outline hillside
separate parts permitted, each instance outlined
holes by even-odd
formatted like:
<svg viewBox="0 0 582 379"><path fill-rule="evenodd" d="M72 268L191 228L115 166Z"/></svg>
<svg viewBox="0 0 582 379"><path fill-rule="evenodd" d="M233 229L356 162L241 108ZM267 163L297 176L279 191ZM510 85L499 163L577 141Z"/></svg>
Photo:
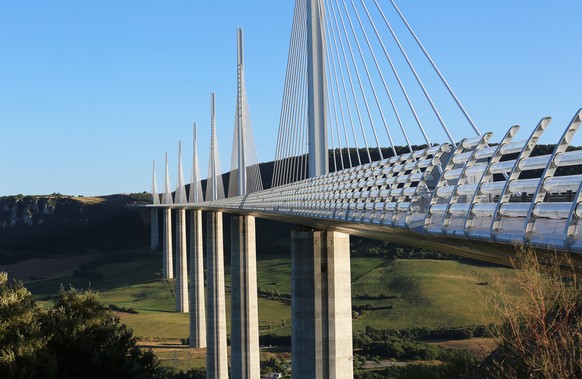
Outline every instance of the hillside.
<svg viewBox="0 0 582 379"><path fill-rule="evenodd" d="M354 330L362 330L366 327L393 328L461 326L477 324L488 324L492 319L492 307L484 301L496 294L488 283L492 283L498 278L512 281L513 274L511 269L454 261L440 261L425 259L388 260L381 258L355 257L351 259ZM137 335L146 338L182 338L188 335L188 315L175 313L174 282L161 279L161 255L143 250L135 250L97 257L79 267L74 274L30 282L26 285L38 299L48 300L53 297L60 287L91 288L101 292L100 299L104 305L114 304L123 309L132 309L138 313L122 313L124 322L134 329ZM260 325L262 333L290 334L290 320L291 264L289 254L276 256L259 256L257 264L259 294L259 315ZM229 313L230 266L226 266L227 306L227 318ZM72 256L57 259L64 265ZM10 268L26 263L22 262Z"/></svg>
<svg viewBox="0 0 582 379"><path fill-rule="evenodd" d="M45 258L65 255L69 256L85 254L89 252L100 252L104 253L145 247L150 245L150 210L137 205L151 204L151 195L145 192L140 194L116 195L97 197L75 197L56 194L44 196L14 196L0 197L0 266L32 258ZM289 249L290 224L257 219L257 249L266 254ZM230 215L224 214L225 239L227 242L230 234ZM230 255L230 243L225 243L225 255L228 261ZM160 213L159 225L162 226Z"/></svg>
<svg viewBox="0 0 582 379"><path fill-rule="evenodd" d="M74 197L57 194L45 196L25 196L21 195L0 197L0 264L7 264L30 258L60 255L76 255L92 251L99 251L103 252L137 248L149 244L149 212L145 209L136 206L150 201L151 196L146 193L126 195L116 195L97 197Z"/></svg>

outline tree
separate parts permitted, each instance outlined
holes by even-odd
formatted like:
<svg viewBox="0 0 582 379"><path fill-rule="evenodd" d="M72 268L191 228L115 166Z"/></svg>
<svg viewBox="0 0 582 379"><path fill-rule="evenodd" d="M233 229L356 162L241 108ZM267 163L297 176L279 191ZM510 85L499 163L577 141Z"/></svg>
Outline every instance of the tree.
<svg viewBox="0 0 582 379"><path fill-rule="evenodd" d="M19 282L8 283L8 274L0 271L0 378L29 378L54 377L56 369L54 359L46 349L47 339L42 328L41 320L47 313L37 305L29 291Z"/></svg>
<svg viewBox="0 0 582 379"><path fill-rule="evenodd" d="M517 257L513 262L521 296L509 296L512 290L502 285L500 289L501 301L497 308L505 321L499 332L498 348L485 360L484 366L492 377L499 378L529 377L538 378L582 378L582 295L577 277L577 273L570 260L560 261L557 256L546 259L537 255L532 249L518 248Z"/></svg>
<svg viewBox="0 0 582 379"><path fill-rule="evenodd" d="M142 350L138 347L130 329L121 323L118 317L101 306L95 292L61 289L52 309L46 310L38 306L31 294L19 281L9 284L7 274L0 272L0 377L4 379L19 378L74 378L78 379L107 378L147 378L172 377L168 371L159 368L158 360L152 352Z"/></svg>
<svg viewBox="0 0 582 379"><path fill-rule="evenodd" d="M61 288L52 310L48 312L46 324L47 330L52 336L48 343L48 348L55 356L58 370L57 377L72 378L145 378L154 376L158 365L158 361L151 351L144 351L138 347L130 329L120 323L119 318L111 312L103 308L97 299L96 293L92 291L80 291L73 289L66 291Z"/></svg>

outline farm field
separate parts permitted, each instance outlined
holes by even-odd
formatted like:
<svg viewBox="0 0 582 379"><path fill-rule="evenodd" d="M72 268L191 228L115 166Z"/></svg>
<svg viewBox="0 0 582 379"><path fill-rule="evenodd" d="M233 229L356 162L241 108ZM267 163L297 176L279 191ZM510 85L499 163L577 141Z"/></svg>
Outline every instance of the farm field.
<svg viewBox="0 0 582 379"><path fill-rule="evenodd" d="M492 316L494 292L490 284L501 278L512 281L512 270L471 261L412 259L389 260L379 257L351 257L353 326L355 332L364 330L367 326L379 328L449 327L485 324L495 321ZM56 260L50 262L55 272L44 269L47 279L29 281L25 284L38 299L48 303L61 286L96 290L103 305L126 311L117 312L122 322L132 329L141 346L152 349L160 359L162 365L184 371L205 365L205 349L190 349L182 344L189 334L189 314L175 313L174 280L163 280L160 276L162 264L161 254L143 249L112 254L94 255L93 260L82 259L82 265L73 270L75 257L62 258L62 265ZM258 256L259 320L260 334L291 335L291 308L290 304L291 284L291 260L289 255ZM225 271L227 323L227 333L230 333L230 268L227 263ZM289 356L289 351L271 352L261 348L261 360ZM489 341L470 349L487 351ZM23 265L20 272L32 263L24 261L13 266ZM471 348L463 344L458 348ZM65 272L58 267L68 267ZM69 275L57 277L63 272Z"/></svg>
<svg viewBox="0 0 582 379"><path fill-rule="evenodd" d="M487 324L493 321L491 307L486 299L495 297L489 284L499 277L511 280L511 269L469 262L448 260L406 259L389 261L382 258L355 257L351 259L353 307L360 313L354 321L354 330L361 330L368 326L380 328L393 328L459 326L478 324ZM103 304L136 310L137 314L121 313L122 321L133 329L136 336L146 339L169 339L184 338L188 337L189 315L175 313L174 282L162 280L159 275L161 264L160 254L139 251L126 253L123 262L108 262L107 257L97 260L92 270L99 279L91 280L76 276L69 276L28 283L27 286L38 299L48 299L61 287L91 288L100 292L100 299ZM261 332L282 335L290 335L291 304L283 299L290 296L291 261L288 256L258 257L258 287L262 294L259 298L259 315ZM230 295L227 287L227 324L230 317ZM229 271L227 267L226 286L230 286ZM278 295L270 299L267 293Z"/></svg>

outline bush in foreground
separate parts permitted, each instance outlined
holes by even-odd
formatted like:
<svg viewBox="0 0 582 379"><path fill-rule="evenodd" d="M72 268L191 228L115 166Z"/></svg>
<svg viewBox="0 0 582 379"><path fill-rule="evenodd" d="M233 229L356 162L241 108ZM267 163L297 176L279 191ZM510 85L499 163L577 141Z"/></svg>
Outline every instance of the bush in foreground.
<svg viewBox="0 0 582 379"><path fill-rule="evenodd" d="M167 372L159 368L158 360L151 351L144 351L138 347L130 329L121 324L118 317L101 306L97 299L97 294L91 291L61 290L52 308L47 310L38 306L31 294L20 282L8 283L7 273L0 273L0 377L4 379L17 378L141 378L169 377Z"/></svg>
<svg viewBox="0 0 582 379"><path fill-rule="evenodd" d="M556 255L547 259L538 255L532 249L518 248L516 258L513 262L522 296L517 298L508 294L512 291L505 286L500 285L501 301L496 308L505 321L499 332L499 346L486 360L483 365L491 377L500 378L530 377L539 378L582 378L582 294L575 270L570 260L560 261Z"/></svg>

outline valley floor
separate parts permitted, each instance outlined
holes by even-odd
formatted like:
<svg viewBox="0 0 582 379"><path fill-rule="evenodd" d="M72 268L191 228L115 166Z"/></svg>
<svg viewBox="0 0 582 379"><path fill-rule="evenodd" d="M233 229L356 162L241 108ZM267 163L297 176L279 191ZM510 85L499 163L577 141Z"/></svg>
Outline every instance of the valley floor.
<svg viewBox="0 0 582 379"><path fill-rule="evenodd" d="M351 261L354 320L354 331L363 330L367 327L385 328L438 327L464 326L494 322L493 312L496 296L492 284L499 280L512 281L512 270L478 263L452 260L407 259L391 260L380 258L353 257ZM152 348L163 364L184 370L205 365L205 350L187 348L180 343L189 335L189 314L175 314L174 281L161 279L161 253L144 250L105 254L90 254L73 257L63 257L46 260L30 260L0 268L9 272L11 276L23 280L38 300L49 301L61 287L91 288L100 292L100 300L105 306L114 305L123 323L132 329L143 347ZM258 257L258 273L260 330L262 334L290 335L291 329L290 284L291 264L289 255ZM481 357L490 351L493 345L491 340L474 340L464 341L440 341L436 343L447 347L466 349ZM288 357L289 352L263 349L261 359ZM230 318L230 298L227 287L227 326ZM230 285L229 267L227 267L226 286Z"/></svg>

